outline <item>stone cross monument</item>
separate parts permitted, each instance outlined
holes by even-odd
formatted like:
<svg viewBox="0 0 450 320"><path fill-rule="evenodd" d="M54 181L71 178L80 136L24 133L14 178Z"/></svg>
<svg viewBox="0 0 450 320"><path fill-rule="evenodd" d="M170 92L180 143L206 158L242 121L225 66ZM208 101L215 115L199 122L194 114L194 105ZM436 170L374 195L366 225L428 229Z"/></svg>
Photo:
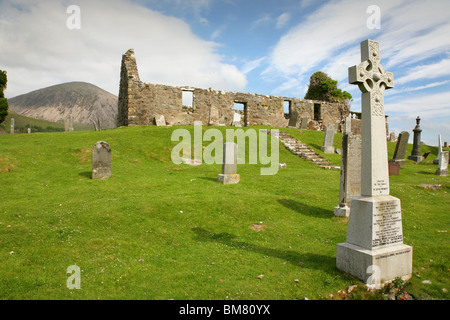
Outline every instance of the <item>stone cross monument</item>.
<svg viewBox="0 0 450 320"><path fill-rule="evenodd" d="M380 63L379 43L371 40L361 42L361 64L349 68L349 83L358 85L362 93L362 145L361 168L361 196L352 199L346 242L337 244L336 263L338 269L356 276L370 286L380 287L385 283L399 277L405 280L410 278L412 271L412 247L403 244L402 221L400 200L390 195L384 104L383 92L387 89L393 88L394 74L385 71Z"/></svg>

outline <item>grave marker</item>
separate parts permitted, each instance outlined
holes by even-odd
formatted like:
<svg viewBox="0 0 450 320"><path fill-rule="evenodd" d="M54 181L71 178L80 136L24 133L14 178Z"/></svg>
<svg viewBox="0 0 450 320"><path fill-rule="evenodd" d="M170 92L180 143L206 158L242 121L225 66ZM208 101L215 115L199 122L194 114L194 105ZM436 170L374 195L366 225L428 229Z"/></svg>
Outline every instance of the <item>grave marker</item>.
<svg viewBox="0 0 450 320"><path fill-rule="evenodd" d="M399 134L393 158L391 161L397 162L400 166L400 167L404 167L405 163L406 148L407 148L409 137L409 133L405 131L404 131Z"/></svg>
<svg viewBox="0 0 450 320"><path fill-rule="evenodd" d="M112 175L111 168L111 151L110 147L108 143L103 141L98 141L94 146L92 150L92 179L98 179L103 180L108 178Z"/></svg>
<svg viewBox="0 0 450 320"><path fill-rule="evenodd" d="M335 133L335 129L334 125L328 125L326 128L324 138L323 145L321 148L322 151L327 154L331 154L334 153L334 149L333 142Z"/></svg>
<svg viewBox="0 0 450 320"><path fill-rule="evenodd" d="M15 119L13 118L11 118L10 123L10 134L14 134L15 130Z"/></svg>
<svg viewBox="0 0 450 320"><path fill-rule="evenodd" d="M164 115L156 115L155 118L155 122L156 126L166 126L166 123Z"/></svg>
<svg viewBox="0 0 450 320"><path fill-rule="evenodd" d="M290 115L288 127L292 128L296 128L298 120L299 114L297 110L293 110Z"/></svg>
<svg viewBox="0 0 450 320"><path fill-rule="evenodd" d="M440 153L442 152L442 143L441 136L442 135L438 134L438 152L437 156L435 160L433 160L433 164L439 164Z"/></svg>
<svg viewBox="0 0 450 320"><path fill-rule="evenodd" d="M339 205L334 208L334 216L349 217L350 211L351 199L360 195L361 193L361 135L349 133L343 135L342 144L342 149L340 178L340 182Z"/></svg>
<svg viewBox="0 0 450 320"><path fill-rule="evenodd" d="M349 83L358 85L362 93L362 129L361 196L352 199L346 242L337 244L336 261L337 268L357 277L370 286L379 287L385 283L399 277L405 280L411 278L412 268L412 247L403 244L402 218L400 200L389 194L389 183L386 132L383 95L384 91L393 87L393 74L384 70L380 63L380 54L378 41L366 40L361 43L361 64L353 67L349 68Z"/></svg>
<svg viewBox="0 0 450 320"><path fill-rule="evenodd" d="M442 151L439 156L439 160L438 169L436 170L436 174L442 176L448 176L448 172L449 156L449 151Z"/></svg>
<svg viewBox="0 0 450 320"><path fill-rule="evenodd" d="M237 172L238 145L233 142L228 142L223 144L223 153L222 174L218 174L218 181L224 184L237 184L240 180L240 176Z"/></svg>
<svg viewBox="0 0 450 320"><path fill-rule="evenodd" d="M301 118L301 120L300 129L305 130L307 129L308 122L309 122L308 118L305 117Z"/></svg>
<svg viewBox="0 0 450 320"><path fill-rule="evenodd" d="M414 134L413 141L413 148L412 152L410 156L407 158L416 162L420 162L423 161L423 158L420 151L421 139L421 133L422 131L420 127L420 120L421 120L418 116L416 119L416 126L413 130Z"/></svg>

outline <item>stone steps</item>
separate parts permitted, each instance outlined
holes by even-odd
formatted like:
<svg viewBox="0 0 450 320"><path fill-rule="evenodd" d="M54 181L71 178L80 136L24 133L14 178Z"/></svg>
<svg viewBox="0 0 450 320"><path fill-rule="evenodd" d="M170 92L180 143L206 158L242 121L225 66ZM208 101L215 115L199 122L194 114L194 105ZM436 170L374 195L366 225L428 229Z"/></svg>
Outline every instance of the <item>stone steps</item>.
<svg viewBox="0 0 450 320"><path fill-rule="evenodd" d="M340 170L340 166L332 166L330 162L310 148L305 144L291 136L287 133L283 131L279 131L279 139L285 146L288 150L305 160L310 161L319 166L325 169L336 170Z"/></svg>

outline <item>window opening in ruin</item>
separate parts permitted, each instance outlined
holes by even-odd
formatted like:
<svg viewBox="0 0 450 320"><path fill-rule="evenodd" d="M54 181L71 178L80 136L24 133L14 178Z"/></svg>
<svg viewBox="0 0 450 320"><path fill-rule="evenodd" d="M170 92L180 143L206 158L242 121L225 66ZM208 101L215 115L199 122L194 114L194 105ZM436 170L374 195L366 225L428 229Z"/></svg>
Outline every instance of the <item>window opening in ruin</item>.
<svg viewBox="0 0 450 320"><path fill-rule="evenodd" d="M289 100L284 100L283 103L283 109L284 115L286 119L289 119L291 115L291 101Z"/></svg>
<svg viewBox="0 0 450 320"><path fill-rule="evenodd" d="M315 121L319 121L322 120L321 111L321 104L314 104L314 119Z"/></svg>
<svg viewBox="0 0 450 320"><path fill-rule="evenodd" d="M194 104L194 100L193 102L194 97L193 95L193 91L183 90L182 93L182 105L185 107L193 108Z"/></svg>
<svg viewBox="0 0 450 320"><path fill-rule="evenodd" d="M243 123L245 127L246 126L248 125L248 120L247 122L248 117L247 112L248 114L247 107L247 103L243 102L234 102L234 111L235 115L236 113L241 115L241 123Z"/></svg>

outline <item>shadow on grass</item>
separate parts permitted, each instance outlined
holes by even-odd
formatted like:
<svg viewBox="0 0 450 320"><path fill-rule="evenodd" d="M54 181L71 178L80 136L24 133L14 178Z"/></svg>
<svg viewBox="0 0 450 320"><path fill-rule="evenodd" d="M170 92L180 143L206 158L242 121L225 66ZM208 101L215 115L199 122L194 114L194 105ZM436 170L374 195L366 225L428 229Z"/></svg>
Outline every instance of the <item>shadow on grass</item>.
<svg viewBox="0 0 450 320"><path fill-rule="evenodd" d="M228 233L212 233L202 228L191 228L196 235L197 240L202 241L212 241L221 243L227 246L241 250L245 250L257 253L266 256L270 256L290 263L301 268L316 269L321 269L329 273L334 273L337 271L335 258L327 256L311 253L302 253L291 251L268 248L237 240L235 235Z"/></svg>
<svg viewBox="0 0 450 320"><path fill-rule="evenodd" d="M217 176L215 177L197 177L198 179L202 179L204 180L217 182L218 180L217 181Z"/></svg>
<svg viewBox="0 0 450 320"><path fill-rule="evenodd" d="M328 210L321 208L310 206L291 199L278 199L277 201L284 206L289 209L297 212L301 214L306 215L313 217L327 219L332 218L334 215L332 210Z"/></svg>
<svg viewBox="0 0 450 320"><path fill-rule="evenodd" d="M92 172L90 171L85 171L87 172L83 172L79 173L79 176L90 178L91 178L92 174Z"/></svg>

